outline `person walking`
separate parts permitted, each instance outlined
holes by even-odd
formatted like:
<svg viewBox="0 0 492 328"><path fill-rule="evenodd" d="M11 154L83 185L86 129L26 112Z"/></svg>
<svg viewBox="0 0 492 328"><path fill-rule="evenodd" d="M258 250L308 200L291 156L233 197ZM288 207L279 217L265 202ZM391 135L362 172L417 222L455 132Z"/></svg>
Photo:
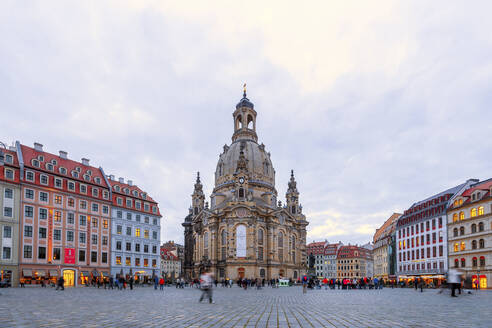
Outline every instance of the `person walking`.
<svg viewBox="0 0 492 328"><path fill-rule="evenodd" d="M129 279L130 290L133 290L133 286L134 280L132 276L130 276Z"/></svg>
<svg viewBox="0 0 492 328"><path fill-rule="evenodd" d="M302 278L303 294L306 294L307 292L308 279L307 275L304 275Z"/></svg>
<svg viewBox="0 0 492 328"><path fill-rule="evenodd" d="M203 302L201 301L205 298L203 297L208 297L209 301L209 303L214 303L212 297L213 280L212 273L205 271L200 277L200 285L202 292L199 302Z"/></svg>
<svg viewBox="0 0 492 328"><path fill-rule="evenodd" d="M154 289L157 290L157 287L159 283L159 278L156 276L154 276Z"/></svg>
<svg viewBox="0 0 492 328"><path fill-rule="evenodd" d="M159 282L160 290L164 290L164 279L162 276L159 280Z"/></svg>
<svg viewBox="0 0 492 328"><path fill-rule="evenodd" d="M64 290L64 280L63 276L60 276L58 280L56 290L60 289L63 290Z"/></svg>

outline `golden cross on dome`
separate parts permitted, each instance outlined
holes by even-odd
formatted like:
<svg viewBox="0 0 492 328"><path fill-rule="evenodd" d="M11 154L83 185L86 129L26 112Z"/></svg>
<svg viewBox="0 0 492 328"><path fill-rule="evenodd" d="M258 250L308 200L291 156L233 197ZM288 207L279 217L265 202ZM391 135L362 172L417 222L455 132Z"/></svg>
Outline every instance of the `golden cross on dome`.
<svg viewBox="0 0 492 328"><path fill-rule="evenodd" d="M246 83L244 83L243 86L243 97L246 98Z"/></svg>

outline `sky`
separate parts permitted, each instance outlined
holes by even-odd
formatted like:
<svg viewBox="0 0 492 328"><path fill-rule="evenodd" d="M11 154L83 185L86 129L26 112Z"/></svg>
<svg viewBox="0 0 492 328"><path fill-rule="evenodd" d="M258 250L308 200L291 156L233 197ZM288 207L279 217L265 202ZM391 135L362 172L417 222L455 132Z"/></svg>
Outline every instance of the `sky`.
<svg viewBox="0 0 492 328"><path fill-rule="evenodd" d="M48 152L67 151L71 159L89 158L93 166L102 166L106 173L131 180L159 202L162 218L161 240L183 241L182 221L188 213L196 172L200 170L207 197L212 191L216 164L224 144L230 144L233 131L232 113L242 94L242 83L247 83L249 99L256 105L258 138L271 154L280 199L284 199L291 168L295 171L303 211L309 220L308 241L323 240L362 244L372 240L375 230L394 212L402 212L416 202L473 178L490 179L492 115L492 26L490 1L309 1L8 1L0 1L0 141L10 144L17 139L28 146L40 141Z"/></svg>

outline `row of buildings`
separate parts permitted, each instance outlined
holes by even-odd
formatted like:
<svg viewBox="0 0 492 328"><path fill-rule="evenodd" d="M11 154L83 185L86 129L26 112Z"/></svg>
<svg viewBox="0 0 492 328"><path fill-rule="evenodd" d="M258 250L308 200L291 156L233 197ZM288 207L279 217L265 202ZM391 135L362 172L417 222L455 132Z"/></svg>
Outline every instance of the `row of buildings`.
<svg viewBox="0 0 492 328"><path fill-rule="evenodd" d="M102 279L119 275L131 276L136 280L145 280L155 275L160 275L160 256L159 252L161 216L157 202L131 181L105 174L104 168L91 166L89 159L83 158L80 162L70 159L65 151L54 154L44 151L43 146L36 142L32 148L17 141L14 146L7 147L0 142L0 271L2 280L11 282L11 286L17 286L20 281L26 284L34 284L49 280L54 281L62 275L66 285L73 286L89 283L98 278Z"/></svg>
<svg viewBox="0 0 492 328"><path fill-rule="evenodd" d="M463 183L422 200L415 202L401 214L395 212L376 232L373 239L374 245L374 271L375 277L410 282L418 278L428 283L438 284L445 279L445 275L449 268L455 268L461 270L465 276L471 279L474 287L492 288L492 179L480 182L476 179L470 179Z"/></svg>
<svg viewBox="0 0 492 328"><path fill-rule="evenodd" d="M306 246L308 257L306 264L308 267L312 267L314 275L319 278L338 279L343 279L347 278L352 279L371 278L374 276L373 255L373 247L370 243L363 245L344 245L342 242L334 243L325 242L312 242Z"/></svg>

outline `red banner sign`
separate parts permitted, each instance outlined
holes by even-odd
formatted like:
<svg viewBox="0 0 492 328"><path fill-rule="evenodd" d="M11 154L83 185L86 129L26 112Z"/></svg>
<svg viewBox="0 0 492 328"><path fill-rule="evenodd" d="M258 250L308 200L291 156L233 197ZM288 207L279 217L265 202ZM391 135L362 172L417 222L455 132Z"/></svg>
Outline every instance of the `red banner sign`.
<svg viewBox="0 0 492 328"><path fill-rule="evenodd" d="M64 261L67 264L75 264L75 248L65 248Z"/></svg>

